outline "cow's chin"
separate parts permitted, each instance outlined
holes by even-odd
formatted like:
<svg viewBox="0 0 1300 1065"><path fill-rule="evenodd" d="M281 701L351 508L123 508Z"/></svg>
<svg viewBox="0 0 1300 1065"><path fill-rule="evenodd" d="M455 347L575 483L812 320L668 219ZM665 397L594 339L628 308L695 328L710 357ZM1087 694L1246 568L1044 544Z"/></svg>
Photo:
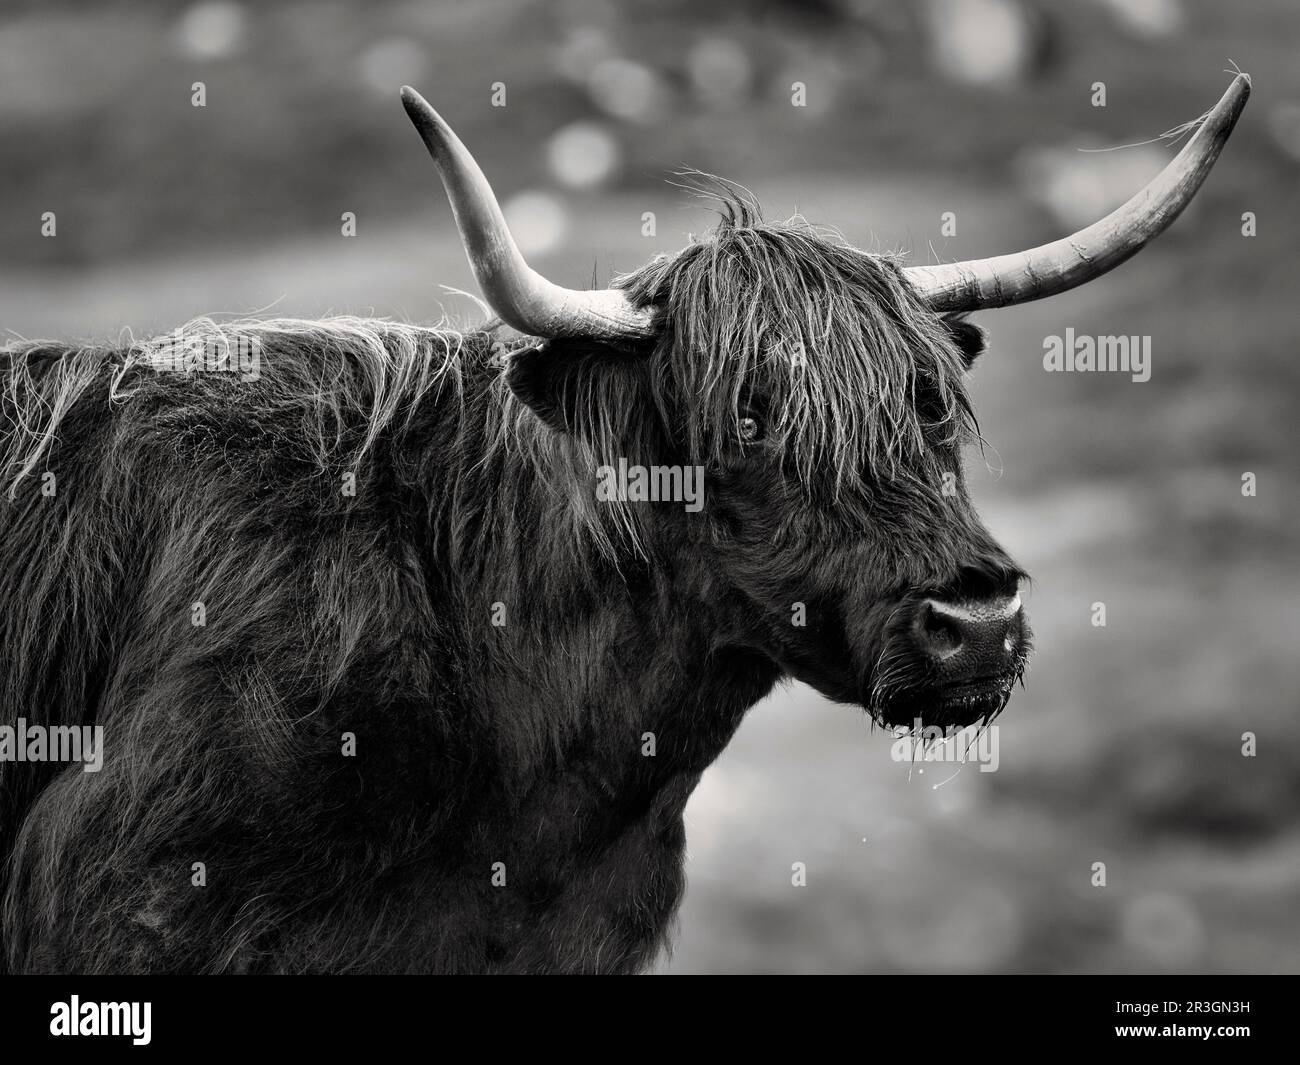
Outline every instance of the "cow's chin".
<svg viewBox="0 0 1300 1065"><path fill-rule="evenodd" d="M959 728L991 721L1006 707L1019 674L1013 673L959 683L938 685L906 690L896 690L884 697L877 696L867 704L879 722L889 728L937 727L946 728Z"/></svg>

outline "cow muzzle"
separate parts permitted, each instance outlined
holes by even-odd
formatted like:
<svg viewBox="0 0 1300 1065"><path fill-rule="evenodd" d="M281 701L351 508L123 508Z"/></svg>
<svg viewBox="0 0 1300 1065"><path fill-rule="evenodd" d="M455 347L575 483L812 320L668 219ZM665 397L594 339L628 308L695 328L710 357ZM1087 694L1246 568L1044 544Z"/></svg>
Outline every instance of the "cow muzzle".
<svg viewBox="0 0 1300 1065"><path fill-rule="evenodd" d="M926 597L916 606L908 624L894 635L894 658L908 667L878 689L872 703L883 724L891 726L932 725L963 726L991 720L1005 707L1028 662L1031 635L1018 591L981 597Z"/></svg>
<svg viewBox="0 0 1300 1065"><path fill-rule="evenodd" d="M1003 676L1014 667L1022 654L1025 637L1025 619L1019 593L1009 597L951 602L939 599L927 599L920 605L912 626L912 638L943 684L965 685Z"/></svg>

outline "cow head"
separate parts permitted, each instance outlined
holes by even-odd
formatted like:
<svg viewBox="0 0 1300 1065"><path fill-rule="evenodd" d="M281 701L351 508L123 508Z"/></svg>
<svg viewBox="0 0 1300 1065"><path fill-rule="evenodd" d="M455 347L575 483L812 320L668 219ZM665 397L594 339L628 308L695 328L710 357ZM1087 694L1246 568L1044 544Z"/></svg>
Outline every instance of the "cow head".
<svg viewBox="0 0 1300 1065"><path fill-rule="evenodd" d="M1093 279L1134 254L1178 215L1208 173L1248 97L1249 81L1241 75L1162 174L1111 216L1061 241L1009 256L931 267L911 267L854 249L800 220L766 223L745 196L726 192L722 222L710 235L595 292L561 289L526 266L485 177L454 133L413 90L403 89L403 102L437 163L476 277L502 321L538 340L511 355L505 379L515 395L554 430L587 443L598 462L644 470L701 471L707 506L661 505L625 523L640 546L691 560L696 586L728 606L725 639L758 652L835 700L862 704L885 724L965 725L988 720L1003 709L1028 658L1029 632L1018 592L1023 573L982 526L967 495L960 453L978 435L963 380L984 347L983 333L961 315L1049 296Z"/></svg>

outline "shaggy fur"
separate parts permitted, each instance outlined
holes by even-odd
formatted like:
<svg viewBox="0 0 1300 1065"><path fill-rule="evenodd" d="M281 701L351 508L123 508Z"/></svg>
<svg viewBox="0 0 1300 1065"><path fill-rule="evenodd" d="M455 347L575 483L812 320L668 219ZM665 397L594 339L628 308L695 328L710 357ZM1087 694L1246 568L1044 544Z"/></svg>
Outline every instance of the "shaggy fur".
<svg viewBox="0 0 1300 1065"><path fill-rule="evenodd" d="M662 946L682 889L683 805L750 707L786 675L883 715L895 690L922 691L930 679L898 650L900 610L930 589L1001 589L1020 574L975 519L960 479L959 445L974 430L960 373L978 345L972 326L942 321L918 305L892 261L866 258L800 222L766 223L739 200L712 235L622 280L637 301L664 309L657 344L632 353L582 341L532 344L498 329L464 334L373 320L191 322L179 333L195 350L253 342L261 349L261 378L170 370L155 342L83 347L26 342L4 348L0 597L0 723L103 724L105 768L0 763L0 845L5 853L2 957L11 970L97 972L636 971ZM595 469L620 457L645 464L699 463L706 468L707 507L595 502ZM766 436L742 444L736 426L756 417ZM792 603L807 607L807 626L790 625ZM946 472L961 486L955 497L940 490Z"/></svg>

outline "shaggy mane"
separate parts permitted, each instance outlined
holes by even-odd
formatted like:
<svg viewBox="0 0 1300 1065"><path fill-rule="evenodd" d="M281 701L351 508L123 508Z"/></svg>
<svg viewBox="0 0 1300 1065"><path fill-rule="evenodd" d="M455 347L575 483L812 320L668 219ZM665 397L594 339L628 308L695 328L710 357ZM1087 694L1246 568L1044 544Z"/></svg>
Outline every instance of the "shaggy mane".
<svg viewBox="0 0 1300 1065"><path fill-rule="evenodd" d="M593 492L575 492L572 485L593 482L598 461L592 443L553 433L505 386L498 322L474 331L344 316L315 320L198 318L161 337L79 345L27 339L0 348L0 476L10 504L39 488L38 474L56 467L61 434L80 403L101 400L123 413L135 403L152 414L138 419L177 437L220 449L230 440L257 437L269 457L333 485L350 472L360 485L371 472L428 504L431 546L455 566L477 573L495 562L532 574L539 596L553 592L535 557L501 558L504 545L525 544L585 573L598 558L614 559L627 539L628 518L619 508L597 504ZM530 542L528 514L545 514L568 532L539 545ZM143 454L134 447L121 450L110 477L129 477ZM239 352L257 351L256 378L244 379ZM449 481L444 456L453 451L467 457Z"/></svg>
<svg viewBox="0 0 1300 1065"><path fill-rule="evenodd" d="M300 445L308 449L322 469L360 465L384 432L407 430L424 396L448 383L458 388L463 334L449 329L412 326L381 319L334 317L321 320L241 319L220 322L202 316L163 336L142 340L129 336L120 345L90 344L74 347L51 341L19 341L0 348L5 377L0 419L0 465L6 472L8 498L14 499L20 482L49 455L65 415L94 387L103 386L111 403L124 404L152 385L158 375L188 374L201 392L206 382L212 402L229 402L237 396L269 417L296 411L301 419ZM239 352L256 351L258 368L251 381L241 379ZM194 363L222 368L217 374L193 373Z"/></svg>

